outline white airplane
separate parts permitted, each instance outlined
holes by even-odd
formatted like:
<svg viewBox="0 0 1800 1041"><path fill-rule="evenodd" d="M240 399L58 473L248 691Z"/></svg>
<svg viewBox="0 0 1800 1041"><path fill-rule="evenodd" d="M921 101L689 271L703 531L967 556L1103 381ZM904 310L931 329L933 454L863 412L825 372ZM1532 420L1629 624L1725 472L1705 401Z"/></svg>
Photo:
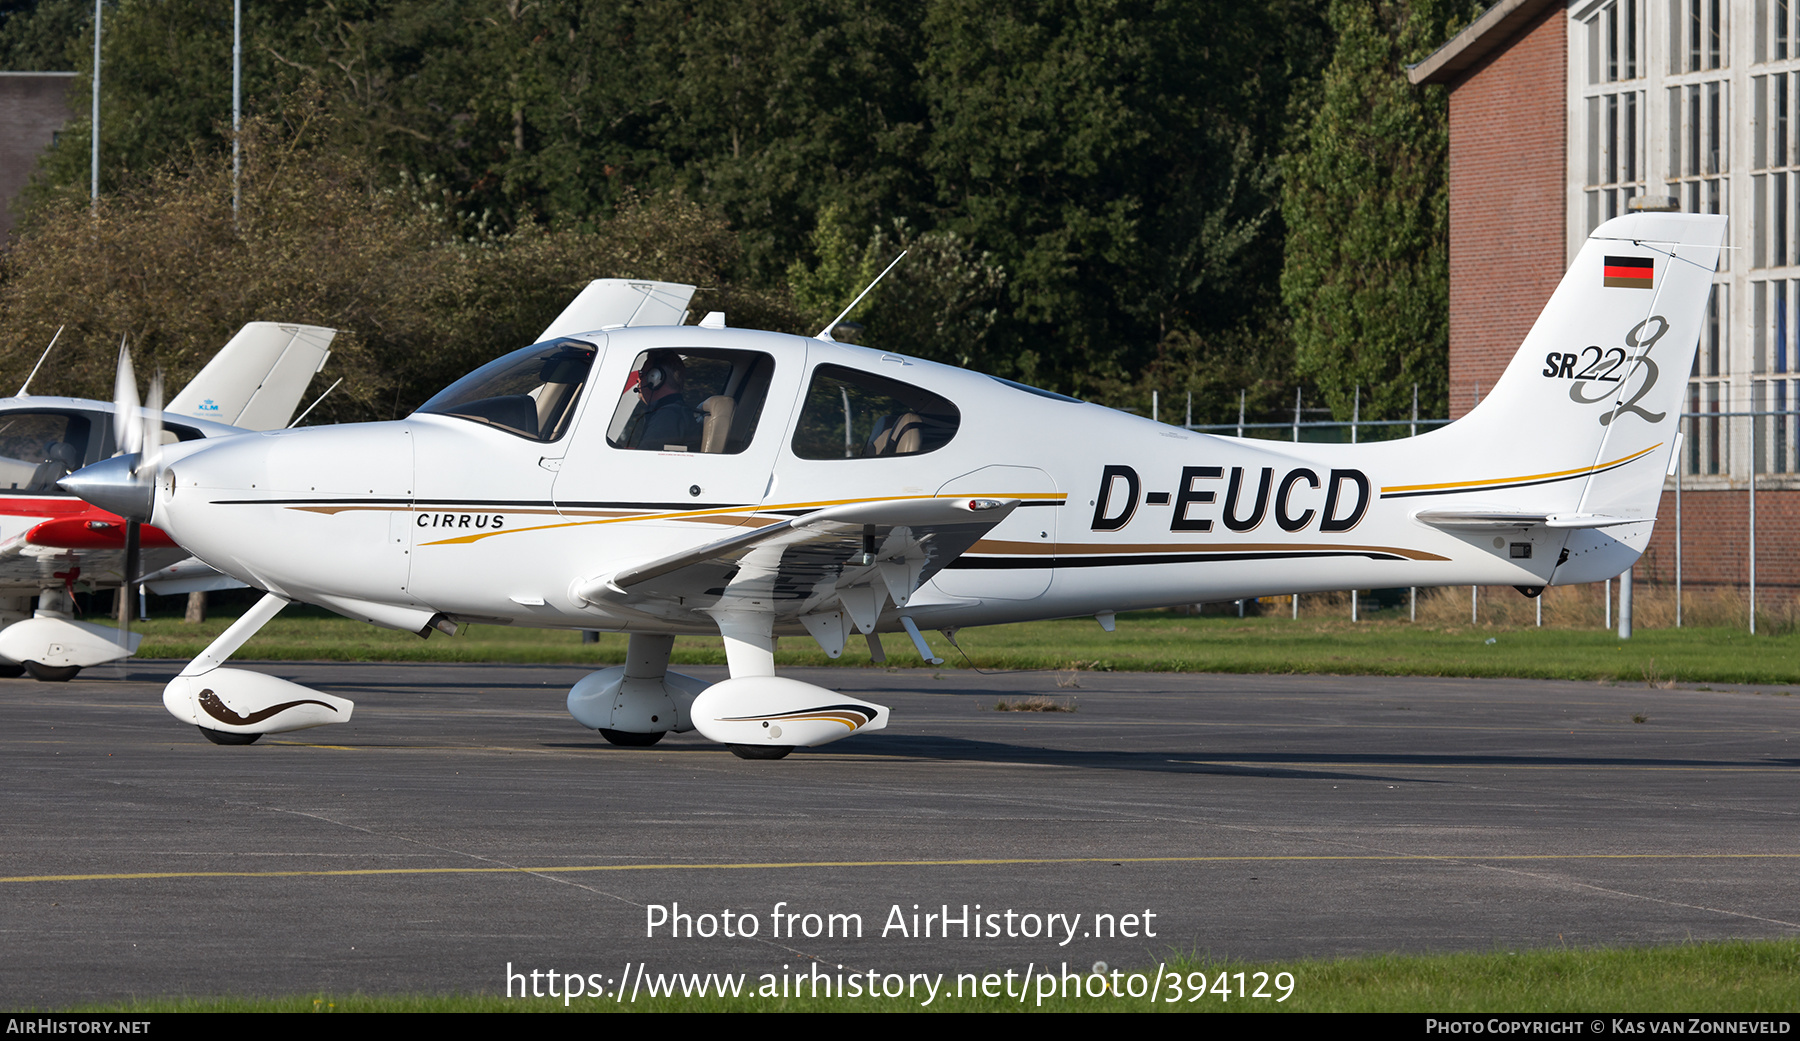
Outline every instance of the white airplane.
<svg viewBox="0 0 1800 1041"><path fill-rule="evenodd" d="M748 758L773 758L887 724L887 709L774 673L775 639L808 636L835 657L854 631L881 657L880 634L902 632L930 659L919 630L1093 614L1109 629L1114 612L1199 601L1377 586L1507 584L1536 596L1544 586L1592 582L1621 573L1644 549L1676 447L1676 423L1725 229L1723 216L1638 214L1607 222L1591 235L1492 394L1458 423L1408 440L1346 445L1290 443L1199 434L966 370L816 338L731 329L717 312L696 325L559 333L488 364L447 388L404 421L279 431L163 447L159 458L122 457L91 466L61 484L111 511L157 524L211 565L267 594L164 689L165 706L221 744L350 719L351 701L222 663L286 603L299 600L421 636L473 622L630 633L627 664L587 675L568 694L571 714L618 745L645 745L690 728ZM711 685L667 670L675 634L721 634L731 678Z"/></svg>
<svg viewBox="0 0 1800 1041"><path fill-rule="evenodd" d="M85 667L130 656L142 636L72 618L75 587L119 587L127 573L157 572L146 579L159 593L242 585L193 560L160 530L138 526L56 489L56 481L83 466L111 456L151 418L159 441L185 442L283 426L290 420L307 386L329 356L335 329L256 321L243 327L163 410L156 390L150 406L28 394L31 376L14 397L0 401L0 626L0 675L17 676L27 671L41 680L68 680ZM179 572L182 580L169 587L157 580L166 572ZM115 416L133 417L115 429ZM141 547L141 562L132 562Z"/></svg>

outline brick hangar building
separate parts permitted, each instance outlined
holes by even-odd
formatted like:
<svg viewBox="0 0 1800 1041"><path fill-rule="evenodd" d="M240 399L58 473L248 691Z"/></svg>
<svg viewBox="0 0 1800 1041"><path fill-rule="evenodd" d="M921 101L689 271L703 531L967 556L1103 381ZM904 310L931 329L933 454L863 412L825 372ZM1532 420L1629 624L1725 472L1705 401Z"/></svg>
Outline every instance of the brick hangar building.
<svg viewBox="0 0 1800 1041"><path fill-rule="evenodd" d="M1461 416L1497 379L1590 231L1605 220L1643 205L1730 215L1727 244L1683 411L1704 416L1684 420L1681 456L1681 572L1687 588L1746 587L1751 580L1749 507L1754 480L1755 579L1759 609L1793 603L1800 579L1800 416L1708 417L1712 414L1800 409L1800 237L1795 226L1800 193L1800 0L1499 0L1468 28L1408 72L1413 83L1448 87L1450 127L1450 416ZM1676 478L1668 480L1654 537L1635 574L1639 582L1673 582L1676 563Z"/></svg>

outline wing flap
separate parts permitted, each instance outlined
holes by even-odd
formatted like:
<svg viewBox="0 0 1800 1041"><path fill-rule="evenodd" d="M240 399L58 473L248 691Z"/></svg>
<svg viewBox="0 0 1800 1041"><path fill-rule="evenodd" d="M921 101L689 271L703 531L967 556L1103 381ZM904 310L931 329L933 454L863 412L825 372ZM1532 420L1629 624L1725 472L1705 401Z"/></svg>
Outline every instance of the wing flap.
<svg viewBox="0 0 1800 1041"><path fill-rule="evenodd" d="M702 612L724 601L785 615L800 615L829 601L839 592L860 586L874 586L902 605L913 591L974 544L1015 509L1019 501L963 498L884 499L832 507L719 539L704 545L578 583L573 592L583 600L648 606L659 601Z"/></svg>

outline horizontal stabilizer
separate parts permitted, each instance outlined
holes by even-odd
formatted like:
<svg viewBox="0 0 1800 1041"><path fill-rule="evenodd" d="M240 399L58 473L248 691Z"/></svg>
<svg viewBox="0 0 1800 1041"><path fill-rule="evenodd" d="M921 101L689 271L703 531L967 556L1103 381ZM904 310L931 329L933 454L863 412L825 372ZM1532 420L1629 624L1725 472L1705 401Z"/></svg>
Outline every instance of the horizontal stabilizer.
<svg viewBox="0 0 1800 1041"><path fill-rule="evenodd" d="M247 587L246 583L218 571L194 557L190 556L174 564L142 577L138 582L157 595L173 595L203 591L214 591Z"/></svg>
<svg viewBox="0 0 1800 1041"><path fill-rule="evenodd" d="M1575 513L1552 513L1500 510L1470 510L1440 509L1420 511L1413 515L1419 522L1444 530L1477 531L1522 528L1539 525L1552 529L1589 529L1644 522L1655 519Z"/></svg>

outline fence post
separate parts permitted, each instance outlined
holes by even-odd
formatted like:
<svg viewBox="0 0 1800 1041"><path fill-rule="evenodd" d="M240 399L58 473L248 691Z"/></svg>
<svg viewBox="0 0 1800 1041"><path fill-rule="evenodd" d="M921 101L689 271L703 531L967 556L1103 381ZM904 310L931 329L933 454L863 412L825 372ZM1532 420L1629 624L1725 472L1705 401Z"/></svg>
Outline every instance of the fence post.
<svg viewBox="0 0 1800 1041"><path fill-rule="evenodd" d="M1620 576L1618 637L1623 640L1630 639L1632 634L1632 615L1633 569L1628 567Z"/></svg>
<svg viewBox="0 0 1800 1041"><path fill-rule="evenodd" d="M1749 618L1749 631L1752 636L1756 633L1756 551L1755 536L1756 532L1755 467L1755 453L1753 448L1751 453L1749 483L1747 527L1748 535Z"/></svg>
<svg viewBox="0 0 1800 1041"><path fill-rule="evenodd" d="M1679 628L1683 626L1682 583L1682 540L1683 536L1682 495L1682 482L1684 467L1680 454L1684 447L1683 440L1678 433L1676 449L1675 472L1675 598L1675 626Z"/></svg>

